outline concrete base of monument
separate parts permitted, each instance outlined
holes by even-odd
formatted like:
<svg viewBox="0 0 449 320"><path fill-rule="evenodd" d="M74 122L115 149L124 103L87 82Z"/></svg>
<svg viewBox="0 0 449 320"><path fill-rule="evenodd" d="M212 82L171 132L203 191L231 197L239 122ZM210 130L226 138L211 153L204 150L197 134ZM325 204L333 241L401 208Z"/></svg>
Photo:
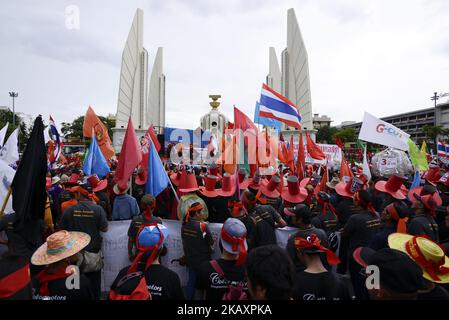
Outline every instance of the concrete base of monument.
<svg viewBox="0 0 449 320"><path fill-rule="evenodd" d="M294 143L298 145L300 136L301 134L303 137L303 142L307 141L306 140L306 132L308 132L311 138L315 143L316 141L316 136L317 130L313 129L314 130L295 130L297 129L291 130L282 130L281 132L284 138L285 142L289 142L290 141L290 137L293 136Z"/></svg>
<svg viewBox="0 0 449 320"><path fill-rule="evenodd" d="M113 134L113 146L116 153L120 153L121 148L122 146L126 131L126 128L112 128ZM147 128L146 130L140 129L135 129L136 134L139 140L140 141L147 131Z"/></svg>

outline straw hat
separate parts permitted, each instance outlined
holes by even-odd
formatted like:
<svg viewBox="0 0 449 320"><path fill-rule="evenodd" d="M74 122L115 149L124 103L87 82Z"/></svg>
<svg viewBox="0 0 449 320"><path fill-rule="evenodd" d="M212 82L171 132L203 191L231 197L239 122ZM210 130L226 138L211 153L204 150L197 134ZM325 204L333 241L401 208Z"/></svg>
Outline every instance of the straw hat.
<svg viewBox="0 0 449 320"><path fill-rule="evenodd" d="M61 230L52 234L47 238L45 243L36 250L31 258L31 263L35 265L48 265L72 256L79 252L89 244L91 239L90 235L82 232L70 232L65 230Z"/></svg>
<svg viewBox="0 0 449 320"><path fill-rule="evenodd" d="M399 250L409 255L422 269L424 278L432 282L439 283L449 283L449 258L445 255L444 250L440 245L426 237L422 236L416 236L400 233L394 233L389 235L388 242L390 248Z"/></svg>

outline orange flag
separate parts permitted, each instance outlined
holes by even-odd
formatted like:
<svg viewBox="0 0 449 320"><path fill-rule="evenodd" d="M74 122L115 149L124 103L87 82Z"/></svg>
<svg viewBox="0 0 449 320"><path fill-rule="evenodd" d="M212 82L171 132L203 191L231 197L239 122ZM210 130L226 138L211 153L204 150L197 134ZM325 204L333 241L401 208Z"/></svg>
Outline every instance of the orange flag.
<svg viewBox="0 0 449 320"><path fill-rule="evenodd" d="M323 176L320 182L320 185L319 190L325 192L327 192L327 187L326 183L329 182L328 173L328 171L327 166L324 166L324 171L325 171Z"/></svg>
<svg viewBox="0 0 449 320"><path fill-rule="evenodd" d="M322 160L326 158L325 154L322 151L313 141L310 136L308 132L306 132L307 150L310 156L314 159L318 160Z"/></svg>
<svg viewBox="0 0 449 320"><path fill-rule="evenodd" d="M353 175L352 171L349 166L343 154L342 155L341 167L340 172L340 180L342 180L344 176L352 177Z"/></svg>
<svg viewBox="0 0 449 320"><path fill-rule="evenodd" d="M116 154L112 146L111 140L108 134L108 129L102 122L95 113L93 109L89 105L89 107L85 115L83 127L83 132L85 137L92 138L92 129L94 130L97 141L102 153L107 161L110 159Z"/></svg>
<svg viewBox="0 0 449 320"><path fill-rule="evenodd" d="M300 180L304 179L305 161L305 152L304 147L302 134L300 134L299 144L298 148L298 152L297 171L298 179Z"/></svg>
<svg viewBox="0 0 449 320"><path fill-rule="evenodd" d="M294 148L293 135L291 135L290 140L287 157L287 164L289 167L292 173L293 175L295 171L294 164Z"/></svg>

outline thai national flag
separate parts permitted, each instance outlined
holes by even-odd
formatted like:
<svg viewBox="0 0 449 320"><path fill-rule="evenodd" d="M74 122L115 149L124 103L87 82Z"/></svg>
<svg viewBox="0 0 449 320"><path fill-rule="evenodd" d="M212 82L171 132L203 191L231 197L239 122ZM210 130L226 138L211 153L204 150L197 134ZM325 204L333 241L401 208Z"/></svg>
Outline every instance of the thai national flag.
<svg viewBox="0 0 449 320"><path fill-rule="evenodd" d="M300 116L296 107L289 99L283 96L272 89L265 84L264 83L261 92L260 103L259 116L278 120L292 127L300 129L301 116Z"/></svg>
<svg viewBox="0 0 449 320"><path fill-rule="evenodd" d="M437 153L439 157L445 157L447 153L446 152L446 145L439 141L438 140L437 149Z"/></svg>
<svg viewBox="0 0 449 320"><path fill-rule="evenodd" d="M445 155L448 159L449 157L449 144L444 144L445 148L445 152L447 153Z"/></svg>
<svg viewBox="0 0 449 320"><path fill-rule="evenodd" d="M59 158L61 154L63 146L62 140L59 133L54 120L50 115L49 127L50 126L51 133L51 137L54 145L54 149L53 154L50 155L50 164L54 164Z"/></svg>

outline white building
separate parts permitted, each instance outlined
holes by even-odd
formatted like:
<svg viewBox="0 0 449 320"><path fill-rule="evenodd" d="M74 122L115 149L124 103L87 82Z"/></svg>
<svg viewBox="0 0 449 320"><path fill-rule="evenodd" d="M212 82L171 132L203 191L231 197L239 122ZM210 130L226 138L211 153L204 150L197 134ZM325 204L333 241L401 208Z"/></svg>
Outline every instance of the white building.
<svg viewBox="0 0 449 320"><path fill-rule="evenodd" d="M121 148L129 117L131 117L134 127L138 136L144 135L150 125L154 126L157 132L162 132L161 128L165 127L165 76L162 70L162 48L158 48L150 80L148 77L148 52L143 46L143 10L137 8L122 55L119 89L116 118L116 126L113 130L113 144L117 153Z"/></svg>
<svg viewBox="0 0 449 320"><path fill-rule="evenodd" d="M227 126L228 121L227 117L217 110L220 104L217 100L222 97L219 95L212 95L208 96L214 101L209 102L212 109L211 111L200 118L200 126L203 131L209 131L216 137L220 137L224 132Z"/></svg>

